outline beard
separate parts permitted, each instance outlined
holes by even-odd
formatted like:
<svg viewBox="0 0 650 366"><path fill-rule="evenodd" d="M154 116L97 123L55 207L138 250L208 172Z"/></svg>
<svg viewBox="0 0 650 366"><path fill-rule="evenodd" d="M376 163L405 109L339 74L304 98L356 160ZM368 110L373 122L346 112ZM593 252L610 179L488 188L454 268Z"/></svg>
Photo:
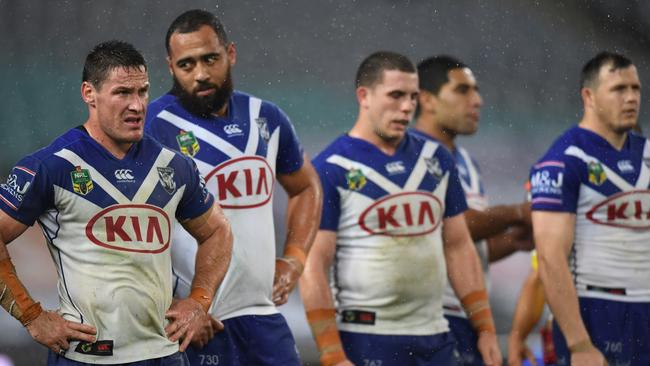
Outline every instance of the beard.
<svg viewBox="0 0 650 366"><path fill-rule="evenodd" d="M221 86L208 82L199 82L196 88L190 92L183 88L174 75L173 78L173 85L171 93L176 96L183 107L189 112L194 115L206 118L222 109L225 106L233 92L233 84L230 69L227 72L226 78ZM214 89L215 93L205 96L199 96L195 93L209 89Z"/></svg>

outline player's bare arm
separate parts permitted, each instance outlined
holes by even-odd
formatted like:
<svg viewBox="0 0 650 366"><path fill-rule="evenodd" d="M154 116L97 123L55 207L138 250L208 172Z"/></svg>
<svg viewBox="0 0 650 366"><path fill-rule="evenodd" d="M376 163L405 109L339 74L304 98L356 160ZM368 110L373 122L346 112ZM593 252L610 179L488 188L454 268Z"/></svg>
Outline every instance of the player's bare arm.
<svg viewBox="0 0 650 366"><path fill-rule="evenodd" d="M336 250L336 232L323 230L318 230L310 254L307 259L304 272L300 279L300 291L309 324L320 354L320 360L323 365L334 365L341 366L352 364L345 356L336 324L336 313L328 277L329 272Z"/></svg>
<svg viewBox="0 0 650 366"><path fill-rule="evenodd" d="M468 209L465 213L465 219L472 239L476 241L488 238L501 233L512 226L517 225L530 228L531 224L530 213L530 202L525 202L520 204L504 205L498 205L489 207L483 211Z"/></svg>
<svg viewBox="0 0 650 366"><path fill-rule="evenodd" d="M27 229L27 225L21 223L0 210L0 305L8 312L25 326L33 339L47 347L57 354L63 354L69 347L69 341L78 340L94 342L96 331L94 327L65 320L56 312L43 310L39 304L33 300L18 278L14 267L12 263L6 246L19 236Z"/></svg>
<svg viewBox="0 0 650 366"><path fill-rule="evenodd" d="M216 202L207 212L196 218L181 223L186 230L196 239L199 245L196 258L195 273L192 284L192 289L189 298L174 302L166 314L167 318L171 319L171 323L166 327L167 336L173 341L183 339L179 350L183 352L192 341L197 345L204 344L213 336L214 332L221 330L223 326L218 322L213 320L208 313L213 298L226 273L231 258L232 248L232 235L229 223L219 206Z"/></svg>
<svg viewBox="0 0 650 366"><path fill-rule="evenodd" d="M291 174L278 175L278 180L289 195L287 214L287 235L283 257L276 260L276 270L274 279L273 300L276 305L281 305L287 302L290 293L296 285L298 280L304 269L305 261L317 231L321 216L322 198L322 190L319 178L310 161L305 154L303 166L297 171Z"/></svg>
<svg viewBox="0 0 650 366"><path fill-rule="evenodd" d="M451 285L464 307L468 317L479 337L477 346L482 356L485 365L501 365L502 358L497 341L494 323L485 287L479 258L467 228L464 215L460 214L452 217L445 218L443 222L443 242L448 274Z"/></svg>
<svg viewBox="0 0 650 366"><path fill-rule="evenodd" d="M571 353L571 365L603 365L605 361L602 355L592 344L580 314L577 295L569 268L568 258L573 242L575 230L576 217L573 213L534 211L532 215L535 242L538 253L540 276L544 285L547 301L564 335Z"/></svg>
<svg viewBox="0 0 650 366"><path fill-rule="evenodd" d="M506 257L515 252L524 250L527 251L534 249L534 243L532 239L532 227L516 226L509 227L509 229L487 239L488 257L490 263L495 262Z"/></svg>
<svg viewBox="0 0 650 366"><path fill-rule="evenodd" d="M527 359L532 365L537 366L533 353L526 345L526 339L541 317L543 313L545 299L543 286L537 270L532 270L523 285L514 312L512 327L508 343L508 365L513 366L520 366L523 360Z"/></svg>

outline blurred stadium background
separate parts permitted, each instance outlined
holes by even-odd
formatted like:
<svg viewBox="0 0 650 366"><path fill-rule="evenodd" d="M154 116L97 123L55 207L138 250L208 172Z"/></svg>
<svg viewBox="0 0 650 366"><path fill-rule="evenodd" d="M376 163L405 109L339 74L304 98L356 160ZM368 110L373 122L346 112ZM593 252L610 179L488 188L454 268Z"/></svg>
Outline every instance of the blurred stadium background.
<svg viewBox="0 0 650 366"><path fill-rule="evenodd" d="M81 72L86 53L98 42L114 38L131 42L144 53L149 62L152 100L167 91L171 84L165 61L164 35L171 20L184 10L198 7L216 12L224 21L232 41L237 44L238 60L233 72L236 87L279 104L291 117L308 153L313 156L332 139L347 130L356 118L353 78L358 63L371 52L382 49L398 51L417 61L432 54L454 54L472 67L479 81L484 103L478 136L459 141L480 161L491 203L513 203L524 199L523 187L529 167L560 131L577 122L582 114L577 82L582 64L603 48L628 54L638 67L643 85L643 103L647 103L650 72L648 67L650 24L650 2L493 0L415 1L244 1L88 1L0 0L0 127L0 180L4 180L9 170L19 158L44 145L69 128L83 123L87 111L79 96ZM57 306L54 269L39 230L34 228L9 247L19 273L34 297L51 309ZM529 269L527 254L520 253L492 266L492 300L498 328L505 343L518 290ZM9 356L15 365L45 364L46 349L34 343L15 320L0 310L0 353ZM282 308L295 332L305 364L313 364L317 357L298 297ZM279 192L274 206L278 216L282 215L286 198ZM282 244L283 220L277 220L278 238ZM641 126L649 114L642 107ZM0 366L8 362L0 355Z"/></svg>

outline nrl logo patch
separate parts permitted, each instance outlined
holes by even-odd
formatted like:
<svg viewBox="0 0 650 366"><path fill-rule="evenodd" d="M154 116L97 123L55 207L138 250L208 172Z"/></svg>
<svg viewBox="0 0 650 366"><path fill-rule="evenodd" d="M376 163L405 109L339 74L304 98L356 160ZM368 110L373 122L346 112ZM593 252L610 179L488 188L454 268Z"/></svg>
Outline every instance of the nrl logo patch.
<svg viewBox="0 0 650 366"><path fill-rule="evenodd" d="M606 178L606 174L602 166L599 162L592 162L594 161L588 163L588 179L592 184L600 186L605 182Z"/></svg>
<svg viewBox="0 0 650 366"><path fill-rule="evenodd" d="M79 166L76 166L74 171L70 172L74 192L81 195L85 195L89 193L94 187L89 171L87 169L83 169Z"/></svg>
<svg viewBox="0 0 650 366"><path fill-rule="evenodd" d="M260 136L267 144L270 138L270 134L269 132L266 118L262 117L258 118L256 118L255 121L258 127Z"/></svg>
<svg viewBox="0 0 650 366"><path fill-rule="evenodd" d="M435 179L441 179L444 173L441 167L438 159L434 157L429 157L431 158L426 158L424 159L427 169L428 173L432 175Z"/></svg>
<svg viewBox="0 0 650 366"><path fill-rule="evenodd" d="M360 190L366 185L367 181L365 176L360 169L350 169L345 175L348 185L348 189L356 191Z"/></svg>
<svg viewBox="0 0 650 366"><path fill-rule="evenodd" d="M174 169L170 167L157 167L160 182L165 191L171 195L176 189L176 184L174 180Z"/></svg>
<svg viewBox="0 0 650 366"><path fill-rule="evenodd" d="M193 157L199 152L200 148L198 141L194 135L192 131L185 131L181 130L179 135L176 136L176 140L180 148L180 152L188 156Z"/></svg>

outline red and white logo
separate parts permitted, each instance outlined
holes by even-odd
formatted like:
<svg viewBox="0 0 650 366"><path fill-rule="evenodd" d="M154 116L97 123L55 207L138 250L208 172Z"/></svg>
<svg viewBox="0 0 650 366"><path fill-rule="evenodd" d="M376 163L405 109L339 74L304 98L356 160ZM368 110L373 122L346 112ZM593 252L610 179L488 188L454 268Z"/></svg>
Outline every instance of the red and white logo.
<svg viewBox="0 0 650 366"><path fill-rule="evenodd" d="M639 229L646 229L650 228L650 191L645 190L643 191L632 191L619 193L594 206L586 215L588 219L597 224L605 225L624 228Z"/></svg>
<svg viewBox="0 0 650 366"><path fill-rule="evenodd" d="M374 235L382 235L403 237L424 235L433 232L438 226L442 219L442 204L434 195L424 192L406 192L387 196L377 201L366 209L361 215L359 219L359 225L367 232Z"/></svg>
<svg viewBox="0 0 650 366"><path fill-rule="evenodd" d="M222 208L237 209L252 208L262 206L268 203L272 196L274 181L274 176L271 168L264 158L257 156L248 156L230 160L223 163L218 166L206 176L206 185L210 191L214 194Z"/></svg>
<svg viewBox="0 0 650 366"><path fill-rule="evenodd" d="M98 213L86 225L86 236L95 244L110 249L122 251L157 254L165 251L170 245L171 222L166 212L158 207L147 204L126 204L109 206Z"/></svg>

